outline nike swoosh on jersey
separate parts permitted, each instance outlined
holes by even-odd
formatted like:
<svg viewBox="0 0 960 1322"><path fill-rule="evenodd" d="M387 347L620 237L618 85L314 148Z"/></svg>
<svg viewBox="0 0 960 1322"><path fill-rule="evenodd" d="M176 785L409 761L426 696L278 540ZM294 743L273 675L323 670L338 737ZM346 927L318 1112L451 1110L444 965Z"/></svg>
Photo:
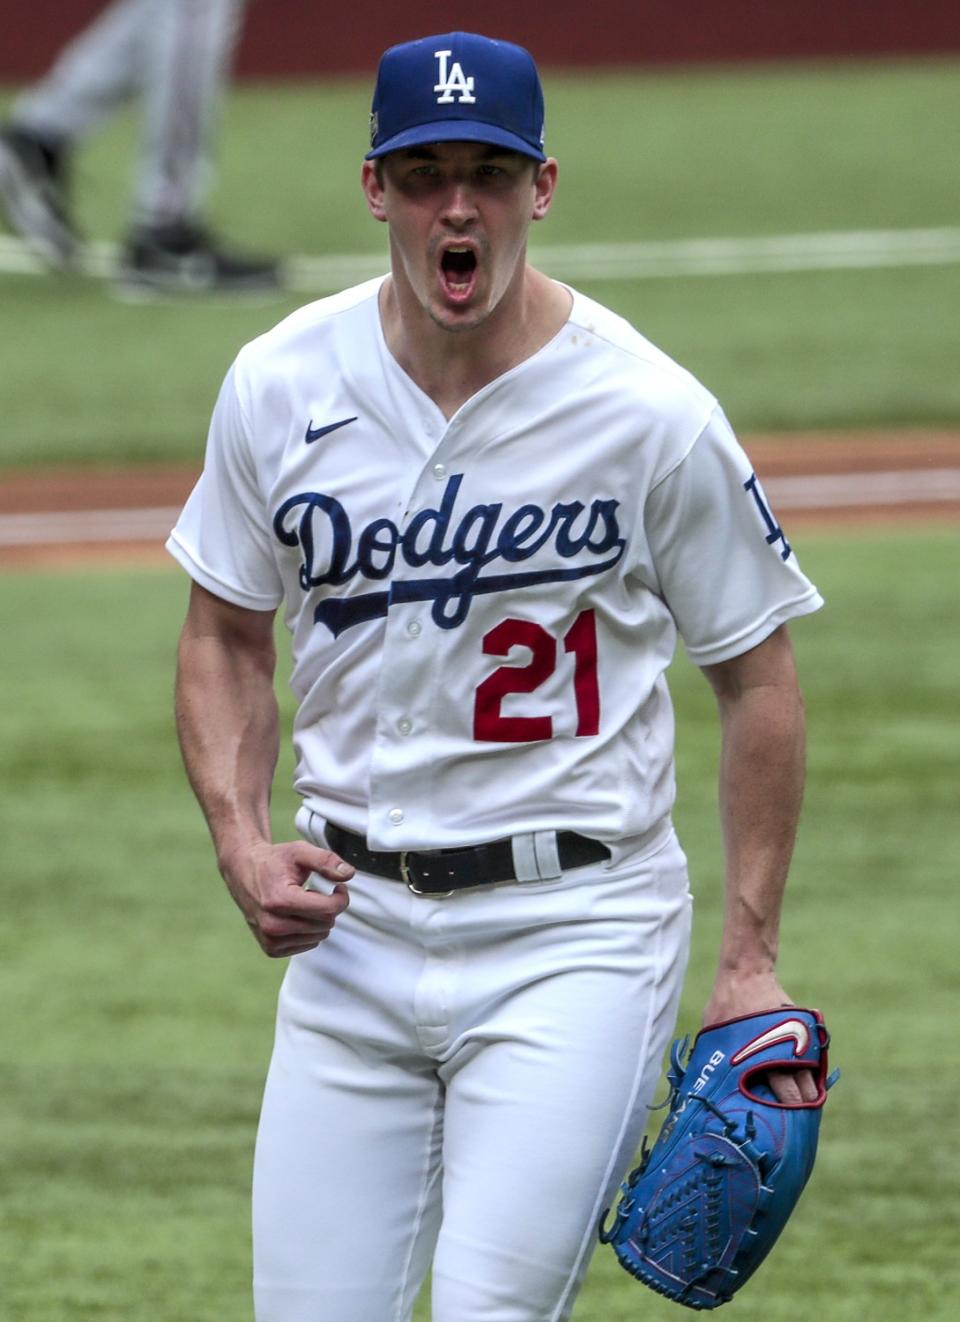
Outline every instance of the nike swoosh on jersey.
<svg viewBox="0 0 960 1322"><path fill-rule="evenodd" d="M308 444L331 432L336 430L359 419L355 416L317 428L313 428L311 419L306 430L304 439Z"/></svg>
<svg viewBox="0 0 960 1322"><path fill-rule="evenodd" d="M772 1045L794 1039L794 1056L800 1056L805 1052L809 1044L810 1036L807 1025L797 1019L788 1019L767 1030L738 1051L731 1059L731 1064L735 1065Z"/></svg>

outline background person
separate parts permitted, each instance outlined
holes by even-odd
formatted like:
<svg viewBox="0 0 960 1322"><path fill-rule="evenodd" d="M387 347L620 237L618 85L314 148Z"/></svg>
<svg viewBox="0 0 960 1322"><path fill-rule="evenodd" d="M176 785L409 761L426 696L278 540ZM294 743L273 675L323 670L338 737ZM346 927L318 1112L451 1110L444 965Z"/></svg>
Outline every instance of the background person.
<svg viewBox="0 0 960 1322"><path fill-rule="evenodd" d="M279 277L276 261L239 255L222 247L203 224L201 214L212 174L215 119L244 12L245 0L115 0L61 54L45 79L19 96L0 135L0 200L10 225L53 267L67 267L76 260L80 244L70 213L68 189L69 164L74 149L107 118L134 100L142 102L143 122L130 228L121 254L120 281L131 290L198 291L238 291L277 287Z"/></svg>

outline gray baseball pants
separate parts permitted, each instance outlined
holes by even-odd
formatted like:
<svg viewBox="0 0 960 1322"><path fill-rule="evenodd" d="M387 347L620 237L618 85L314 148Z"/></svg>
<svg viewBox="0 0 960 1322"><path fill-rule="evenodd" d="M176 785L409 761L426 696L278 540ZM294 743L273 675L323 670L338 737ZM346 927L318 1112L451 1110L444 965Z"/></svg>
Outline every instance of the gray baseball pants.
<svg viewBox="0 0 960 1322"><path fill-rule="evenodd" d="M239 32L246 0L115 0L63 50L48 75L16 100L10 117L13 126L44 137L71 142L84 138L109 116L136 99L142 100L143 118L140 155L133 196L133 224L150 226L191 219L197 214L209 181L215 113Z"/></svg>

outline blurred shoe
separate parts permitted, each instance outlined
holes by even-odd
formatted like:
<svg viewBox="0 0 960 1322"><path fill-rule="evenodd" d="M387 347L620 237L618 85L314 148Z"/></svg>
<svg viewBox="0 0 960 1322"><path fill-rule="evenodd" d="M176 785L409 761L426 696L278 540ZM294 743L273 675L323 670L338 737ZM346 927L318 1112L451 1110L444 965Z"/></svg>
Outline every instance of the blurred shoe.
<svg viewBox="0 0 960 1322"><path fill-rule="evenodd" d="M0 202L10 225L39 257L51 266L64 269L75 261L79 247L78 237L68 217L66 202L66 150L13 126L0 131Z"/></svg>
<svg viewBox="0 0 960 1322"><path fill-rule="evenodd" d="M134 298L162 294L200 294L209 293L246 294L277 290L282 285L277 261L264 258L243 256L222 248L202 226L179 223L160 227L135 229L129 236L122 253L118 273L119 293Z"/></svg>

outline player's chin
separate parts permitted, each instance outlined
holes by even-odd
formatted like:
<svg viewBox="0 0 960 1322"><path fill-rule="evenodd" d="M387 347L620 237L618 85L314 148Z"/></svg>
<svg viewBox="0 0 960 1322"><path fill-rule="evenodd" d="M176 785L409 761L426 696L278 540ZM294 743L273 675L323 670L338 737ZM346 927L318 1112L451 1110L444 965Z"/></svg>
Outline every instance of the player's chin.
<svg viewBox="0 0 960 1322"><path fill-rule="evenodd" d="M443 329L453 333L459 333L474 329L485 321L487 314L485 310L472 310L453 313L442 310L435 312L433 319Z"/></svg>
<svg viewBox="0 0 960 1322"><path fill-rule="evenodd" d="M482 323L489 314L488 301L479 290L473 290L469 298L459 296L452 298L448 296L446 290L441 288L432 302L431 314L434 321L445 329L452 331L468 330Z"/></svg>

